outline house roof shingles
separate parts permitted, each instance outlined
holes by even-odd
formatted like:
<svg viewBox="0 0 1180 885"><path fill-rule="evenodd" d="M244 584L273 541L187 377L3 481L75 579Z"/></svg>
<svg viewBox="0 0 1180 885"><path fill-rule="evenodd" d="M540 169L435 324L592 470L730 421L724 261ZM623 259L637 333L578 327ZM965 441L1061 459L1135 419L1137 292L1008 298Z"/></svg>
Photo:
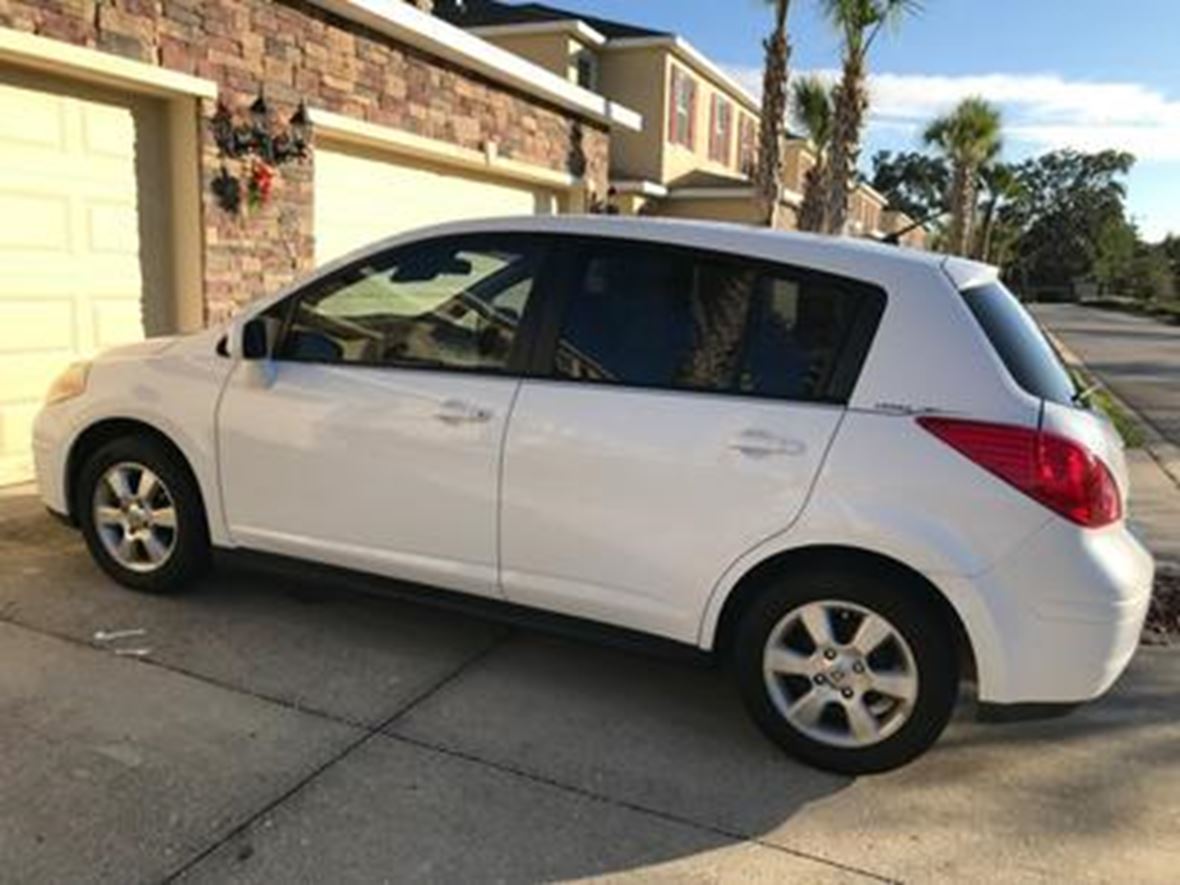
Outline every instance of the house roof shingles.
<svg viewBox="0 0 1180 885"><path fill-rule="evenodd" d="M539 3L527 3L511 5L491 0L441 0L434 5L435 14L452 24L465 28L476 27L562 21L581 21L609 39L617 39L651 37L671 37L672 33L582 14Z"/></svg>

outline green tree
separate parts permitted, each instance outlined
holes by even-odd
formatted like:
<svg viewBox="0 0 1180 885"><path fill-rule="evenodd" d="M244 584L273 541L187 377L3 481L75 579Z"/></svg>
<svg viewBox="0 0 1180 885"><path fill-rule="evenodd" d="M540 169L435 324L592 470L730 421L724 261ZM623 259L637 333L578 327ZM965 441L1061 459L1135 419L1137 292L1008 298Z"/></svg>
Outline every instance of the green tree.
<svg viewBox="0 0 1180 885"><path fill-rule="evenodd" d="M994 161L985 164L980 171L980 182L987 195L981 217L981 228L976 239L975 256L983 261L997 264L1002 263L1003 249L999 247L1007 244L1009 237L997 236L997 230L999 226L998 211L1002 204L1018 198L1021 192L1021 185L1013 165L1001 162Z"/></svg>
<svg viewBox="0 0 1180 885"><path fill-rule="evenodd" d="M948 210L946 200L949 191L950 169L943 158L916 152L879 151L872 157L873 175L870 183L873 188L888 198L890 207L904 212L916 221L935 221Z"/></svg>
<svg viewBox="0 0 1180 885"><path fill-rule="evenodd" d="M1136 298L1148 301L1162 301L1171 299L1176 291L1172 268L1167 255L1162 246L1141 244L1130 266L1127 293Z"/></svg>
<svg viewBox="0 0 1180 885"><path fill-rule="evenodd" d="M1180 237L1170 233L1161 243L1161 247L1168 259L1172 271L1173 281L1173 288L1175 292L1180 293Z"/></svg>
<svg viewBox="0 0 1180 885"><path fill-rule="evenodd" d="M831 89L818 76L807 76L796 80L792 86L792 113L796 126L806 134L815 152L817 162L807 172L804 180L803 199L798 218L799 230L816 232L823 230L824 202L824 184L827 166L827 156L831 138L833 109Z"/></svg>
<svg viewBox="0 0 1180 885"><path fill-rule="evenodd" d="M980 97L968 97L948 114L932 121L924 132L923 141L939 150L952 165L952 178L949 198L950 222L948 237L949 252L966 256L971 249L973 228L978 207L978 178L981 168L998 154L1001 146L1001 119L999 110Z"/></svg>
<svg viewBox="0 0 1180 885"><path fill-rule="evenodd" d="M823 11L842 39L842 71L840 81L834 92L834 112L832 136L827 175L824 226L829 233L844 233L847 220L849 194L855 183L860 147L860 138L868 105L867 78L868 74L867 57L876 39L886 26L897 28L906 14L916 12L921 8L920 0L821 0Z"/></svg>
<svg viewBox="0 0 1180 885"><path fill-rule="evenodd" d="M1134 157L1128 153L1111 150L1094 153L1060 150L1023 161L1014 171L1020 185L1020 196L999 209L999 217L1016 233L1008 274L1019 286L1042 285L1066 286L1079 279L1093 277L1102 236L1111 223L1126 220L1124 178L1134 164Z"/></svg>
<svg viewBox="0 0 1180 885"><path fill-rule="evenodd" d="M755 171L755 187L763 220L769 227L777 227L782 187L782 163L786 113L790 47L787 35L787 21L791 0L762 0L773 9L774 21L773 30L764 42L765 57L758 158Z"/></svg>
<svg viewBox="0 0 1180 885"><path fill-rule="evenodd" d="M1138 236L1135 228L1122 217L1112 216L1106 219L1099 230L1096 242L1093 275L1103 293L1108 292L1119 294L1129 289L1132 270L1138 246Z"/></svg>

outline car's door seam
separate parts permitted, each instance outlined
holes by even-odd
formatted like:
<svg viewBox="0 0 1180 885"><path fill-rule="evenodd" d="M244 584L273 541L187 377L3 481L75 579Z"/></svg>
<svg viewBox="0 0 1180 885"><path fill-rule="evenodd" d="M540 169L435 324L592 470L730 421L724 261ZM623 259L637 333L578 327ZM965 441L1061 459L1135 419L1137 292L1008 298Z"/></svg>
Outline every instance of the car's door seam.
<svg viewBox="0 0 1180 885"><path fill-rule="evenodd" d="M232 546L238 546L228 517L223 474L221 435L222 431L222 406L233 379L243 362L237 358L230 358L234 361L226 374L214 404L213 426L214 466L218 496L218 506L226 537Z"/></svg>
<svg viewBox="0 0 1180 885"><path fill-rule="evenodd" d="M706 648L706 639L704 632L709 613L713 610L715 600L725 584L726 577L746 558L760 548L777 538L789 533L801 519L809 506L826 465L828 458L850 409L846 407L841 409L839 415L816 466L799 507L785 526L755 542L735 556L717 577L701 611L697 634L697 645L701 648ZM736 585L736 581L730 585L730 591ZM711 636L708 647L712 646Z"/></svg>
<svg viewBox="0 0 1180 885"><path fill-rule="evenodd" d="M505 418L501 432L497 465L495 520L496 556L495 568L496 584L502 598L507 598L503 578L503 521L504 499L504 479L509 431L515 408L525 382L524 378L519 378L505 413Z"/></svg>

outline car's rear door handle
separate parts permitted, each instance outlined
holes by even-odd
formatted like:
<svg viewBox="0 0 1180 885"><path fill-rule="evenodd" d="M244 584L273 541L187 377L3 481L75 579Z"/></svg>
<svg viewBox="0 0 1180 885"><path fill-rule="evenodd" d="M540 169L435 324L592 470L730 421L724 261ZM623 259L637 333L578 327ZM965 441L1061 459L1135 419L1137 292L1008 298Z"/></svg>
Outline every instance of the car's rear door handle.
<svg viewBox="0 0 1180 885"><path fill-rule="evenodd" d="M806 449L805 444L800 440L782 437L765 430L753 429L741 432L728 446L744 455L755 456L778 455L802 455Z"/></svg>
<svg viewBox="0 0 1180 885"><path fill-rule="evenodd" d="M443 402L436 413L438 420L448 424L481 423L489 421L494 416L491 409L460 400L451 399Z"/></svg>

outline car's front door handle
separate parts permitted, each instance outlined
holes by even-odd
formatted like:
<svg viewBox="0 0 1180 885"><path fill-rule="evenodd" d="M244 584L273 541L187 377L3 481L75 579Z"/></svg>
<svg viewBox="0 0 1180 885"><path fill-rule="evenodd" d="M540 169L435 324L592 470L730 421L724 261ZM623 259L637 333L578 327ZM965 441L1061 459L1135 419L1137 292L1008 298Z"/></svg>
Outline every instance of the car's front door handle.
<svg viewBox="0 0 1180 885"><path fill-rule="evenodd" d="M481 423L489 421L493 414L490 409L460 400L447 400L442 403L436 413L438 420L448 424Z"/></svg>
<svg viewBox="0 0 1180 885"><path fill-rule="evenodd" d="M748 456L785 455L802 455L806 449L805 444L800 440L782 437L765 430L752 429L741 432L729 445L730 448Z"/></svg>

